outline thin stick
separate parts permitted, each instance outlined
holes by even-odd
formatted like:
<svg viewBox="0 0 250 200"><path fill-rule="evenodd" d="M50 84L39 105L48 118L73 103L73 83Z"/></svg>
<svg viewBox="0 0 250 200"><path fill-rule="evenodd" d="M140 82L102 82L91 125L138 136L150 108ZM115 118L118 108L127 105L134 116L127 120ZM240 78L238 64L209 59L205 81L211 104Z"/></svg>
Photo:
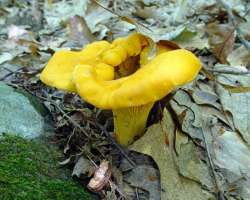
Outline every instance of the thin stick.
<svg viewBox="0 0 250 200"><path fill-rule="evenodd" d="M249 75L250 73L250 71L249 70L245 71L240 71L230 70L216 69L208 69L210 68L203 67L205 70L215 73L232 74L230 75Z"/></svg>
<svg viewBox="0 0 250 200"><path fill-rule="evenodd" d="M9 72L10 73L8 73L4 76L1 78L0 77L0 81L3 81L10 76L12 76L12 75L17 73L25 68L25 67L20 68L14 71L12 71L9 69L4 67L3 69L4 69Z"/></svg>
<svg viewBox="0 0 250 200"><path fill-rule="evenodd" d="M128 199L127 198L115 183L111 180L109 180L109 182L111 189L113 189L117 191L124 199Z"/></svg>
<svg viewBox="0 0 250 200"><path fill-rule="evenodd" d="M215 168L211 155L211 154L208 143L207 142L206 136L205 136L204 132L203 127L201 132L205 146L205 148L207 155L209 163L212 173L214 180L217 190L217 196L218 200L225 200L225 199L222 192L221 193L220 184L218 180L216 175ZM208 128L206 123L204 129L206 129L205 131L208 132Z"/></svg>
<svg viewBox="0 0 250 200"><path fill-rule="evenodd" d="M136 165L129 157L122 147L118 144L117 143L114 139L105 128L101 125L97 123L94 124L94 125L98 127L105 135L112 143L120 152L128 161L134 168ZM93 122L89 122L91 123L93 124Z"/></svg>
<svg viewBox="0 0 250 200"><path fill-rule="evenodd" d="M136 199L139 200L140 200L138 192L138 190L137 186L135 190L136 194Z"/></svg>

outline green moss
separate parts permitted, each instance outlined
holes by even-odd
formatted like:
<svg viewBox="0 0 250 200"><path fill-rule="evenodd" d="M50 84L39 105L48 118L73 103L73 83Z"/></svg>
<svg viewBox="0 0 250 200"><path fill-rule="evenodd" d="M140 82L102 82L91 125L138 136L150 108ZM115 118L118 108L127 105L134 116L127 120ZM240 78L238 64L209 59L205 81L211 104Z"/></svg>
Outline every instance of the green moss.
<svg viewBox="0 0 250 200"><path fill-rule="evenodd" d="M65 170L59 168L57 162L61 155L55 150L43 144L33 141L28 141L16 136L5 136L0 139L0 199L3 200L63 200L71 199L78 200L88 200L92 199L88 193L84 189L65 174Z"/></svg>

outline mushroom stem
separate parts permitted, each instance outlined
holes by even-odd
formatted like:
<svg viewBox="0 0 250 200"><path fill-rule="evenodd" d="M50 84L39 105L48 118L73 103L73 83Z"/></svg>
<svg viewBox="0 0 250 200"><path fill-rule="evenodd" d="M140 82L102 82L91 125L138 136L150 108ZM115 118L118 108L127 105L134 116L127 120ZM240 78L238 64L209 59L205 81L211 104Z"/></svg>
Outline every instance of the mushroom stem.
<svg viewBox="0 0 250 200"><path fill-rule="evenodd" d="M114 131L117 142L123 146L127 146L131 143L132 143L134 139L136 136L140 136L144 131L146 127L147 119L150 111L153 105L153 103L147 103L149 104L138 106L130 107L117 109L113 109L114 123Z"/></svg>

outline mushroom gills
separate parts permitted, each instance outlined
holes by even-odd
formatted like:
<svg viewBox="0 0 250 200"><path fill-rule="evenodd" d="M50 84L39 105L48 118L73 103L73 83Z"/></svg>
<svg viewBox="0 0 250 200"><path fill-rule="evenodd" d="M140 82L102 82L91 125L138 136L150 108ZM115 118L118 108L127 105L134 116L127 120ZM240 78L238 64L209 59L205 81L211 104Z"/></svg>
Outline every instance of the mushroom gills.
<svg viewBox="0 0 250 200"><path fill-rule="evenodd" d="M113 111L114 123L114 129L115 137L119 144L123 146L127 146L131 143L132 143L135 137L139 137L140 136L144 133L149 113L154 103L149 103L144 105L131 107L115 109L111 110Z"/></svg>

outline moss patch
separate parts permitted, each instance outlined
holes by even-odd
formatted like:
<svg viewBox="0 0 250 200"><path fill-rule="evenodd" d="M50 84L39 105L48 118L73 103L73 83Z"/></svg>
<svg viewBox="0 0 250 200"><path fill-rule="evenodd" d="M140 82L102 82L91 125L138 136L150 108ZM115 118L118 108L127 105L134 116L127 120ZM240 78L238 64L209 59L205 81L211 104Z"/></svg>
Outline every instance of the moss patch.
<svg viewBox="0 0 250 200"><path fill-rule="evenodd" d="M79 185L66 175L65 170L58 168L58 160L61 155L56 150L34 141L28 141L16 136L5 136L0 139L0 199L3 200L50 200L65 200L69 199L80 200L88 200L92 199L88 193Z"/></svg>

